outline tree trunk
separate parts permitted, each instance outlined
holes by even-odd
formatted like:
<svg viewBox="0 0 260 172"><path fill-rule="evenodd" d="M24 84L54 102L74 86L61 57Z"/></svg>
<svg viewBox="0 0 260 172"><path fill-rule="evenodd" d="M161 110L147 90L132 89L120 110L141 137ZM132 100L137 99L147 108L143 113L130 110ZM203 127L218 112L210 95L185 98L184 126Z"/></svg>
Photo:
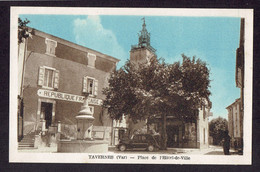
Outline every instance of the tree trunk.
<svg viewBox="0 0 260 172"><path fill-rule="evenodd" d="M197 128L198 130L197 125L197 119L195 119L195 124L196 138L196 148L198 148L198 133Z"/></svg>
<svg viewBox="0 0 260 172"><path fill-rule="evenodd" d="M167 148L167 140L166 125L166 115L164 112L162 115L161 113L162 125L162 132L161 139L162 137L161 141L162 139L161 144L161 148L162 150L166 150Z"/></svg>
<svg viewBox="0 0 260 172"><path fill-rule="evenodd" d="M182 148L184 148L184 143L185 129L185 124L183 120L182 121L182 139L181 137L182 141Z"/></svg>

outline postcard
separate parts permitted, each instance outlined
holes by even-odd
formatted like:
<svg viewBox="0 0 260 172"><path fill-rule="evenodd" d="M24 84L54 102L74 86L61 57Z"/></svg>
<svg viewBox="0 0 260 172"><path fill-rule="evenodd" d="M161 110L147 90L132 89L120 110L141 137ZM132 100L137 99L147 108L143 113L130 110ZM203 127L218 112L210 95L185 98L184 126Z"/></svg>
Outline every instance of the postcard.
<svg viewBox="0 0 260 172"><path fill-rule="evenodd" d="M253 9L199 9L177 8L94 8L56 7L11 7L10 66L10 96L9 161L35 163L43 162L54 163L93 163L156 164L207 164L250 165L252 161L252 107L253 45Z"/></svg>

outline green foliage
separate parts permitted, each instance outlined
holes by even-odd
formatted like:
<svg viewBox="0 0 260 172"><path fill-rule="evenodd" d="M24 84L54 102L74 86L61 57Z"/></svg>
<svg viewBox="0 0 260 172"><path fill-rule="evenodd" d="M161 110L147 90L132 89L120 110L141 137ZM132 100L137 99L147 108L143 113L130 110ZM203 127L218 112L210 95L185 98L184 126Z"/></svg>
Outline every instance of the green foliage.
<svg viewBox="0 0 260 172"><path fill-rule="evenodd" d="M217 118L216 118L210 121L209 126L209 135L213 137L213 144L215 145L219 145L221 142L223 138L223 134L227 129L228 131L228 122L225 118L219 117Z"/></svg>
<svg viewBox="0 0 260 172"><path fill-rule="evenodd" d="M129 61L120 69L114 72L109 79L109 87L104 90L104 94L106 95L106 99L104 102L104 106L108 107L108 111L113 119L120 119L123 114L128 115L135 121L139 119L146 119L153 118L159 115L164 114L174 116L184 121L191 121L197 118L197 114L196 111L201 107L208 104L210 92L208 89L210 87L209 72L206 63L194 57L192 59L182 54L183 58L182 63L178 62L171 64L165 63L163 58L158 60L155 58L148 64L139 64L138 67Z"/></svg>
<svg viewBox="0 0 260 172"><path fill-rule="evenodd" d="M34 35L34 31L33 28L30 32L29 29L27 26L28 22L29 23L31 22L26 18L24 21L20 18L18 18L18 44L22 43L24 39L26 39L32 35Z"/></svg>

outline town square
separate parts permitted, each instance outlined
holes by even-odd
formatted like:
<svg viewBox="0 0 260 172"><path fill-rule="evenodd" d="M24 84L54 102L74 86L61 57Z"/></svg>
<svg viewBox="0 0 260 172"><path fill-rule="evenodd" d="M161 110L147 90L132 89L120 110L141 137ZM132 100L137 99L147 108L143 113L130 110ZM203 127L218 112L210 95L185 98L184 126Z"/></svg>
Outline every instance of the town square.
<svg viewBox="0 0 260 172"><path fill-rule="evenodd" d="M122 15L88 14L76 15L24 13L17 14L17 66L17 111L16 116L17 122L13 124L17 127L16 141L16 153L49 153L53 154L68 153L87 153L90 161L104 158L108 161L112 159L123 161L139 160L164 161L176 160L191 161L193 155L235 157L243 157L249 155L245 129L245 119L249 118L245 112L249 104L245 104L245 94L246 80L245 65L248 58L246 54L247 19L242 16L208 16L146 15L141 13L137 15Z"/></svg>

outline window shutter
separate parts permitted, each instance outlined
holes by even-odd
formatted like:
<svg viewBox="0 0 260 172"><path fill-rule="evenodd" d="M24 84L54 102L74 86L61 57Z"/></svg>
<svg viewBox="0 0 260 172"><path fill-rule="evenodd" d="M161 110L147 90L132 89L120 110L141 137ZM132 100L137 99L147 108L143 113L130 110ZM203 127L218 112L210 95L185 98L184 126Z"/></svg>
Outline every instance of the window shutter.
<svg viewBox="0 0 260 172"><path fill-rule="evenodd" d="M44 80L44 70L45 72L44 67L41 67L40 65L39 70L38 81L38 85L41 86L43 86Z"/></svg>
<svg viewBox="0 0 260 172"><path fill-rule="evenodd" d="M94 95L97 96L98 94L98 80L95 80L94 87Z"/></svg>
<svg viewBox="0 0 260 172"><path fill-rule="evenodd" d="M54 88L58 89L59 85L59 70L55 70L54 73Z"/></svg>
<svg viewBox="0 0 260 172"><path fill-rule="evenodd" d="M87 76L83 77L83 88L82 92L85 93L87 93L87 77L85 77Z"/></svg>

